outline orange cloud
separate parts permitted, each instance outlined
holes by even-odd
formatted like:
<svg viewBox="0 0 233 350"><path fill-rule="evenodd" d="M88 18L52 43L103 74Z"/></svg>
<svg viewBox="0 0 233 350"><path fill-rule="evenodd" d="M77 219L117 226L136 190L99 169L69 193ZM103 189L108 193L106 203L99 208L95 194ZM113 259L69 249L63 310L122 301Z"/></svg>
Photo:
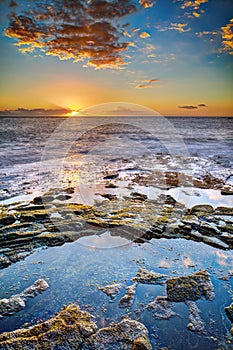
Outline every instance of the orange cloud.
<svg viewBox="0 0 233 350"><path fill-rule="evenodd" d="M209 1L207 0L185 0L181 6L182 9L191 10L191 13L185 14L189 17L194 17L198 18L202 15L200 14L205 12L202 10L199 11L202 13L197 12L202 4L206 3Z"/></svg>
<svg viewBox="0 0 233 350"><path fill-rule="evenodd" d="M221 33L222 39L223 51L225 51L232 55L233 55L233 18L232 18L229 23L221 28Z"/></svg>
<svg viewBox="0 0 233 350"><path fill-rule="evenodd" d="M155 2L156 1L148 0L139 0L140 5L144 7L145 8L149 8L154 6Z"/></svg>
<svg viewBox="0 0 233 350"><path fill-rule="evenodd" d="M56 56L61 60L87 61L87 65L93 66L96 68L101 68L105 67L118 68L125 64L122 54L133 43L121 42L125 34L125 24L120 24L116 21L138 10L132 0L117 0L112 3L106 0L93 0L87 3L85 0L63 0L59 1L54 1L54 6L49 6L44 3L33 3L30 12L17 15L13 12L10 16L10 22L8 27L5 32L6 36L17 40L16 44L22 53L33 52L36 48L48 55Z"/></svg>
<svg viewBox="0 0 233 350"><path fill-rule="evenodd" d="M144 31L144 32L139 33L139 37L144 39L145 38L149 38L150 36L150 34L149 33Z"/></svg>

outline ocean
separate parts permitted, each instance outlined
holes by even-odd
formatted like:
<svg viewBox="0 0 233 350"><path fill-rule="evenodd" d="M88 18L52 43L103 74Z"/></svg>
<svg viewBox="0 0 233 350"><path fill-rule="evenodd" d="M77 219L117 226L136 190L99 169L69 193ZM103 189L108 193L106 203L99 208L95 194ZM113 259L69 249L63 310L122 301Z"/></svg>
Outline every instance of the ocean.
<svg viewBox="0 0 233 350"><path fill-rule="evenodd" d="M153 349L191 350L196 349L232 349L231 323L224 308L231 304L233 295L233 188L232 160L233 146L233 118L171 117L90 117L86 118L36 117L0 117L0 218L10 217L13 222L0 221L0 300L19 293L32 284L39 278L45 279L50 286L45 292L27 300L25 307L16 313L0 318L0 331L4 332L33 325L52 317L64 304L75 303L95 316L98 327L108 326L112 322L119 322L125 315L144 324L149 332L149 339ZM172 300L172 317L168 316L158 305L151 312L150 305L160 297L168 298L167 280L183 276L190 276L202 270L207 271L214 293L213 301L205 294L181 301ZM133 301L125 308L119 307L120 300L124 295L127 287L131 286L140 268L162 274L165 282L161 283L138 283ZM112 299L99 288L119 282L121 286L119 293Z"/></svg>

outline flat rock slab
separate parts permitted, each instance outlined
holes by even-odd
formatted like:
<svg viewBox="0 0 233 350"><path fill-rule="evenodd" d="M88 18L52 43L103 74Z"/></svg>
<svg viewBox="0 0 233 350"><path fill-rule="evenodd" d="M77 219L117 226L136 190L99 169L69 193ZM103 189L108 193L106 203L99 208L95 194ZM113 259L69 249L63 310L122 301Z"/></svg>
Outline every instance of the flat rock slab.
<svg viewBox="0 0 233 350"><path fill-rule="evenodd" d="M166 282L166 286L167 296L168 300L176 302L183 302L189 300L195 301L201 298L204 298L208 300L214 300L214 289L208 273L204 270L202 270L188 276L184 276L173 278L168 279Z"/></svg>

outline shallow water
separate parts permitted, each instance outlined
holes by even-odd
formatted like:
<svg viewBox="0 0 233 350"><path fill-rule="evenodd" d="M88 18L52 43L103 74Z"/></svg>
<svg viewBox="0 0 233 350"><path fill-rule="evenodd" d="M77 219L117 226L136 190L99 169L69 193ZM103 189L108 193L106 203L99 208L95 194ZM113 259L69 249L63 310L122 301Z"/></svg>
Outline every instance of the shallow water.
<svg viewBox="0 0 233 350"><path fill-rule="evenodd" d="M0 320L0 331L12 330L21 327L26 323L33 324L42 319L48 319L65 304L72 302L77 302L83 308L95 315L99 326L103 326L112 321L117 321L125 314L144 323L149 330L151 341L155 349L158 344L175 350L188 349L217 349L220 344L226 344L221 349L227 349L226 339L230 339L230 331L231 325L224 311L224 307L231 304L233 283L233 258L231 252L218 250L200 243L182 240L165 240L152 240L150 244L137 245L130 243L125 246L112 249L92 249L82 245L82 239L75 242L58 247L42 250L38 250L24 261L17 263L1 271L1 298L20 292L39 278L45 278L51 287L42 294L28 301L26 308L13 316ZM136 290L136 295L133 306L125 310L119 308L118 301L123 296L125 289L112 301L97 287L114 282L119 282L126 286L132 284L131 278L135 276L140 265L144 267L169 276L187 275L204 268L210 273L210 277L215 289L215 297L214 301L198 300L197 304L201 311L201 317L206 325L207 335L199 335L191 332L187 329L188 319L188 307L183 303L175 303L174 311L181 315L168 320L156 320L150 311L145 309L145 305L159 295L165 295L165 285L151 285L139 284ZM218 339L216 341L210 340L211 336ZM96 240L96 235L88 239ZM224 276L228 277L227 280L220 279Z"/></svg>

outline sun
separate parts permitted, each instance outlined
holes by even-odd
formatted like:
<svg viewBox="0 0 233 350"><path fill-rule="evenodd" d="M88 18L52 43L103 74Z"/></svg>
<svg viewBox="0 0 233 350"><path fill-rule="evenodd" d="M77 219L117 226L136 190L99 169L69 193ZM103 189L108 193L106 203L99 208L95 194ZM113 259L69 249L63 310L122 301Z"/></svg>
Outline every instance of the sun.
<svg viewBox="0 0 233 350"><path fill-rule="evenodd" d="M68 108L71 110L64 116L72 117L79 116L80 115L79 111L80 113L80 108Z"/></svg>

